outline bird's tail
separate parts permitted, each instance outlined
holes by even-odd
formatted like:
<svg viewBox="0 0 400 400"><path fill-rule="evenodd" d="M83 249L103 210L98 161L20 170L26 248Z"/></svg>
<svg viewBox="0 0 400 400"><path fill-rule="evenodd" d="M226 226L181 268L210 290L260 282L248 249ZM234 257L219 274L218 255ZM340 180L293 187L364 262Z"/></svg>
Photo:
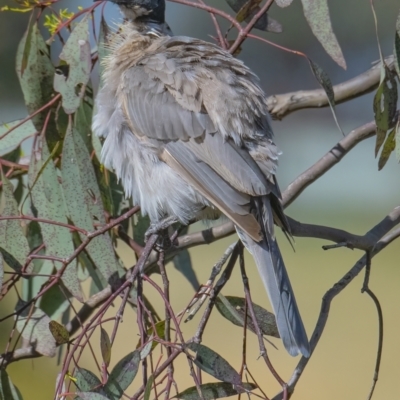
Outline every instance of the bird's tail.
<svg viewBox="0 0 400 400"><path fill-rule="evenodd" d="M301 354L306 357L310 357L309 343L287 272L283 260L281 253L273 233L273 225L266 229L262 242L256 242L240 228L236 228L240 238L245 246L252 255L254 259L270 300L275 315L279 333L286 349L290 355L295 356Z"/></svg>

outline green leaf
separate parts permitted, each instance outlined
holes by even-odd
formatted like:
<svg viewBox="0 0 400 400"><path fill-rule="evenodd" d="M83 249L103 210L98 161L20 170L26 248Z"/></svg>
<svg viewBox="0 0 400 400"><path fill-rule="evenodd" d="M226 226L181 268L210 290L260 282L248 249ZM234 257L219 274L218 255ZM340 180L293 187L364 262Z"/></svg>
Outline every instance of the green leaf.
<svg viewBox="0 0 400 400"><path fill-rule="evenodd" d="M50 318L55 320L59 320L63 314L68 308L71 305L68 299L69 295L68 291L64 288L62 291L57 284L48 290L41 298L38 307L47 314Z"/></svg>
<svg viewBox="0 0 400 400"><path fill-rule="evenodd" d="M0 399L3 400L23 400L22 396L18 389L12 382L5 369L1 369L0 372Z"/></svg>
<svg viewBox="0 0 400 400"><path fill-rule="evenodd" d="M53 93L53 87L54 67L51 61L48 49L36 23L29 26L18 47L16 62L16 68L21 87L29 114L33 113L51 100ZM37 131L41 131L43 127L47 114L49 110L47 109L33 117L32 121ZM51 131L55 142L58 138L58 134L55 129L55 125L53 121L49 121L48 127L48 131Z"/></svg>
<svg viewBox="0 0 400 400"><path fill-rule="evenodd" d="M151 375L146 384L144 395L144 400L150 400L151 391L154 383L154 377L155 376Z"/></svg>
<svg viewBox="0 0 400 400"><path fill-rule="evenodd" d="M107 332L102 328L101 327L101 331L100 344L101 352L104 364L107 366L109 366L111 358L111 344L110 339Z"/></svg>
<svg viewBox="0 0 400 400"><path fill-rule="evenodd" d="M200 286L200 284L198 280L194 269L191 260L190 254L188 250L184 249L177 254L173 259L173 262L175 269L182 273L196 291L197 291Z"/></svg>
<svg viewBox="0 0 400 400"><path fill-rule="evenodd" d="M74 119L74 125L76 129L81 135L84 142L89 153L93 151L91 125L93 110L93 94L91 89L87 88L86 93L77 110L76 111Z"/></svg>
<svg viewBox="0 0 400 400"><path fill-rule="evenodd" d="M254 384L250 383L244 383L242 388L237 387L233 387L232 384L224 382L218 382L216 383L210 383L199 385L201 390L202 396L204 400L211 400L215 399L228 397L256 389L258 387ZM174 398L185 400L201 400L197 390L196 386L187 389L182 392L178 393Z"/></svg>
<svg viewBox="0 0 400 400"><path fill-rule="evenodd" d="M326 51L338 65L345 69L347 68L345 59L344 59L342 51L335 35L332 29L327 0L302 0L304 14L309 25L313 33L320 42Z"/></svg>
<svg viewBox="0 0 400 400"><path fill-rule="evenodd" d="M394 44L394 63L397 74L399 79L400 79L400 12L399 14L396 23L396 28Z"/></svg>
<svg viewBox="0 0 400 400"><path fill-rule="evenodd" d="M190 343L185 346L196 353L196 355L193 361L200 369L209 374L213 376L219 380L230 383L234 385L242 385L240 376L232 366L223 358L218 354L209 348L203 345L195 343Z"/></svg>
<svg viewBox="0 0 400 400"><path fill-rule="evenodd" d="M259 0L225 0L228 4L237 14L236 19L240 22L244 21L248 22L260 11L260 7L256 4L260 4L262 2ZM273 19L265 12L258 20L254 26L255 29L276 33L281 33L283 29L280 23Z"/></svg>
<svg viewBox="0 0 400 400"><path fill-rule="evenodd" d="M147 330L146 335L148 339L149 337L149 343L143 347L143 348L140 353L140 359L142 360L158 345L158 341L150 340L154 337L157 337L163 339L165 339L165 320L156 323L155 326L156 331L156 335L154 334L154 330L152 326ZM141 343L140 338L136 346L136 350L141 348Z"/></svg>
<svg viewBox="0 0 400 400"><path fill-rule="evenodd" d="M40 259L34 259L32 262L33 266L32 273L34 275L23 280L22 285L23 285L22 296L23 300L28 301L35 297L39 292L45 282L47 282L54 269L52 261ZM39 223L35 221L31 221L28 225L26 235L31 253L44 243L42 237ZM41 249L38 253L36 250L36 254L41 255L45 254L45 250ZM41 303L43 301L43 297L40 300Z"/></svg>
<svg viewBox="0 0 400 400"><path fill-rule="evenodd" d="M150 226L150 219L148 215L143 216L141 215L143 214L139 213L135 215L137 221L135 224L133 228L133 240L142 246L146 245L145 244L145 234L148 229Z"/></svg>
<svg viewBox="0 0 400 400"><path fill-rule="evenodd" d="M88 370L83 368L77 367L75 374L76 381L75 384L80 392L89 392L101 387L101 382L97 376L95 374Z"/></svg>
<svg viewBox="0 0 400 400"><path fill-rule="evenodd" d="M94 223L98 223L105 224L104 209L99 188L97 182L90 156L81 136L74 128L69 127L64 141L62 165L63 190L67 205L69 217L75 225L90 232L95 230ZM109 234L105 233L94 238L92 240L86 248L87 253L93 261L96 267L107 281L113 276L115 277L120 267L115 255L114 249ZM84 235L79 235L83 241Z"/></svg>
<svg viewBox="0 0 400 400"><path fill-rule="evenodd" d="M45 219L67 224L67 211L57 173L55 168L52 162L47 162L50 157L49 151L45 141L41 141L41 149L31 158L31 162L28 174L30 187L36 182L31 191L31 197L38 216ZM68 229L57 225L40 222L41 231L46 248L46 254L62 258L68 258L74 251L71 235ZM77 264L75 259L67 267L64 272L62 278L64 284L74 297L83 302L83 297L79 281L77 275ZM57 270L63 267L62 263L55 261L54 264Z"/></svg>
<svg viewBox="0 0 400 400"><path fill-rule="evenodd" d="M116 364L109 376L106 384L104 390L109 394L117 398L121 398L124 392L129 386L133 381L137 373L140 361L140 353L137 349L124 357Z"/></svg>
<svg viewBox="0 0 400 400"><path fill-rule="evenodd" d="M216 300L216 307L222 316L234 324L241 327L244 327L245 309L246 300L243 298L231 296L226 297L221 294L220 293ZM278 331L274 314L266 310L260 306L253 303L253 307L258 324L263 334L278 338L280 337ZM250 315L247 311L247 323L246 325L248 329L255 333L255 328Z"/></svg>
<svg viewBox="0 0 400 400"><path fill-rule="evenodd" d="M396 128L393 128L387 136L379 159L378 165L378 169L380 170L384 167L387 162L389 158L391 153L395 150L396 146L396 142L395 138Z"/></svg>
<svg viewBox="0 0 400 400"><path fill-rule="evenodd" d="M386 137L386 133L390 127L391 124L396 113L397 100L398 96L397 89L397 85L390 71L388 71L383 65L381 75L381 81L374 98L373 107L377 129L376 131L377 135L375 150L375 155L376 157Z"/></svg>
<svg viewBox="0 0 400 400"><path fill-rule="evenodd" d="M36 133L36 129L33 124L31 120L27 121L17 128L7 134L8 131L20 123L23 120L18 120L7 123L0 126L0 156L2 156L9 153L15 149L18 148L22 141L28 137Z"/></svg>
<svg viewBox="0 0 400 400"><path fill-rule="evenodd" d="M16 324L17 330L21 333L22 337L30 343L34 344L35 348L35 351L45 356L52 357L56 354L56 342L49 328L50 318L42 311L32 305L27 305L23 300L19 300L16 307L16 318L17 320Z"/></svg>
<svg viewBox="0 0 400 400"><path fill-rule="evenodd" d="M52 319L49 323L49 329L56 342L57 345L61 345L67 343L69 343L68 342L70 338L69 333L65 327L57 322L53 320Z"/></svg>
<svg viewBox="0 0 400 400"><path fill-rule="evenodd" d="M91 53L89 39L89 32L88 23L89 19L86 15L75 27L63 48L59 57L69 65L67 77L62 69L57 70L54 79L54 90L58 92L62 95L62 103L64 110L67 114L71 114L75 112L79 106L85 92L85 88L90 78L91 66Z"/></svg>
<svg viewBox="0 0 400 400"><path fill-rule="evenodd" d="M1 246L0 250L6 263L16 271L19 271L25 263L30 250L26 237L24 235L21 225L21 221L17 220L2 220L0 223L0 242ZM2 178L3 185L2 186L1 213L2 216L19 216L18 206L13 194L13 186L9 180L3 175ZM32 272L32 265L30 264L27 270L28 272Z"/></svg>

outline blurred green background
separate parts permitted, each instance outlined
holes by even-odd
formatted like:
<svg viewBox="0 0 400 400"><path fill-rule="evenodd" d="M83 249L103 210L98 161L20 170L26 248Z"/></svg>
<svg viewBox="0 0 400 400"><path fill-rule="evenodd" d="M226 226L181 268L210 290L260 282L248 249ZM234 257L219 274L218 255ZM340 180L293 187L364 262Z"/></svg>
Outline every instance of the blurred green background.
<svg viewBox="0 0 400 400"><path fill-rule="evenodd" d="M359 276L333 303L326 330L292 398L309 400L342 398L365 399L372 382L378 336L376 311L370 298L360 292L363 277ZM379 221L400 202L399 167L393 155L384 170L379 172L374 155L374 139L369 139L358 146L337 166L309 188L287 210L287 214L300 221L332 226L362 235ZM329 2L334 29L348 64L347 71L342 70L326 54L311 32L303 16L300 1L295 0L287 10L272 6L271 15L285 27L282 34L260 34L277 43L304 52L326 70L334 84L353 77L369 68L379 57L370 2L366 0L334 1ZM313 331L324 293L350 269L363 253L346 249L323 251L321 247L325 241L297 238L294 253L283 236L279 234L279 241L309 337ZM272 122L277 142L282 151L278 176L282 191L298 175L328 151L341 137L329 109L297 111L281 121ZM395 242L374 259L370 286L380 300L384 312L385 331L382 364L374 399L400 399L400 389L397 381L400 371L400 299L399 244ZM265 92L272 94L319 87L304 59L253 40L247 40L239 56L260 76ZM7 12L0 15L0 123L27 116L14 68L16 47L26 27L28 15ZM26 399L49 399L53 396L57 371L56 360L42 359L21 361L11 365L8 371ZM242 331L214 313L203 342L217 351L239 369L241 361ZM175 33L211 40L214 30L209 16L202 11L170 3L167 12L168 21ZM336 107L338 118L345 133L373 119L372 101L373 93ZM375 5L379 27L379 39L385 56L392 53L395 23L399 10L399 2L395 0L379 0ZM200 282L206 282L211 268L225 249L236 238L232 237L206 247L195 248L190 252ZM280 389L259 358L255 335L249 333L248 363L251 371L270 396ZM121 344L113 349L113 362L135 348L137 340L136 316L129 310L124 319L117 341ZM176 270L168 266L174 310L181 310L194 294L192 288ZM283 378L288 379L298 360L289 357L276 340L278 351L269 346L271 359ZM267 298L251 259L247 256L247 267L254 301L268 308ZM225 295L242 295L240 272L236 272L224 290ZM182 367L178 382L179 391L193 384L183 358L176 364ZM78 5L89 6L91 1L60 1L60 7L76 12ZM1 317L13 309L17 299L11 295L0 306ZM115 24L120 18L117 10L110 4L105 8L108 21ZM133 254L122 245L118 247L127 266L134 262ZM3 324L0 336L0 350L4 350L10 331ZM184 326L185 337L190 337L198 322L197 318ZM149 287L144 288L161 312L163 305ZM231 13L223 0L206 2ZM95 369L89 352L85 366ZM0 6L15 3L1 0ZM96 335L93 341L94 347L99 348ZM53 53L55 61L59 51Z"/></svg>

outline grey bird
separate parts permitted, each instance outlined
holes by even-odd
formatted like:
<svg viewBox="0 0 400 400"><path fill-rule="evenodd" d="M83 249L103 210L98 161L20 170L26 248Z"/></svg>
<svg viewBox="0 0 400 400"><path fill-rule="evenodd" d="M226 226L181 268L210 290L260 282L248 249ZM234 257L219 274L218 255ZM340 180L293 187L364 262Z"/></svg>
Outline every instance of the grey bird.
<svg viewBox="0 0 400 400"><path fill-rule="evenodd" d="M275 314L279 332L285 347L292 356L300 354L306 357L310 356L309 344L290 282L274 233L274 222L289 234L289 228L280 200L281 196L275 177L279 152L273 141L265 95L255 74L239 60L215 44L184 36L173 36L164 18L165 0L110 0L119 5L126 19L109 38L110 55L104 61L103 85L96 99L96 111L93 122L93 132L105 138L102 151L102 162L108 168L113 169L123 185L126 193L154 223L159 223L168 217L185 224L194 219L208 219L223 214L232 221L242 242L254 258Z"/></svg>

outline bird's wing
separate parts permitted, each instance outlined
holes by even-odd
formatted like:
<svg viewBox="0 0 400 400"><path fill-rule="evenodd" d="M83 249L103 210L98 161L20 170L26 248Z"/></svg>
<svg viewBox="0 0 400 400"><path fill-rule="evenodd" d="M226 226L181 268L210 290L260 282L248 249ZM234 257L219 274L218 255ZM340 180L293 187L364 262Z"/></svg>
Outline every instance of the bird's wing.
<svg viewBox="0 0 400 400"><path fill-rule="evenodd" d="M119 92L119 100L123 107L127 123L133 133L144 140L155 141L160 150L160 157L206 198L246 231L255 241L260 239L260 227L254 216L250 214L250 196L261 196L276 192L275 184L267 179L246 148L229 136L221 134L219 129L220 123L210 110L210 100L205 98L214 91L211 86L205 87L209 81L224 86L235 72L222 73L228 70L222 61L226 62L227 57L216 47L200 41L195 45L187 38L167 39L162 51L158 50L146 55L139 62L124 73ZM233 109L228 120L238 119L233 124L239 126L240 116L249 123L249 117L245 112L240 115L240 110ZM213 53L213 58L206 58L203 70L201 60L209 51ZM244 100L244 108L250 113L251 101ZM233 61L233 65L241 69L242 63ZM218 66L219 57L221 62L219 72L212 69ZM254 129L261 128L259 123ZM179 44L183 47L179 53ZM229 101L225 108L229 109ZM254 121L258 119L252 114Z"/></svg>

